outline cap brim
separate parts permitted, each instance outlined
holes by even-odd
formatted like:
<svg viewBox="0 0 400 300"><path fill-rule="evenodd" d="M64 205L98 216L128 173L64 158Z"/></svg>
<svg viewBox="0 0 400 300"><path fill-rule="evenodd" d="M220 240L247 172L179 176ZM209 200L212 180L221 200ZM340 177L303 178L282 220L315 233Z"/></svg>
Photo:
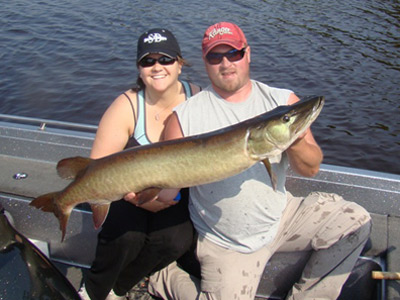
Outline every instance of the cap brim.
<svg viewBox="0 0 400 300"><path fill-rule="evenodd" d="M203 57L205 57L211 50L217 46L222 45L227 45L232 47L238 50L241 50L245 45L244 43L239 41L225 40L218 40L208 45L204 52L203 53Z"/></svg>
<svg viewBox="0 0 400 300"><path fill-rule="evenodd" d="M149 51L151 52L147 52L142 55L138 60L138 62L148 55L151 54L159 54L164 55L170 58L175 58L176 56L166 53L162 51Z"/></svg>

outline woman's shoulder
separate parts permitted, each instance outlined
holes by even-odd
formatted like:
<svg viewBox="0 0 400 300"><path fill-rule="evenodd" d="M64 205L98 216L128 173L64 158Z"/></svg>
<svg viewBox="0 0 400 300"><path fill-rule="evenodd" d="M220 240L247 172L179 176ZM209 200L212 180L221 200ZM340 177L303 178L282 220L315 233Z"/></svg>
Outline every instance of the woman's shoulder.
<svg viewBox="0 0 400 300"><path fill-rule="evenodd" d="M201 86L195 84L191 82L189 82L190 88L191 86L192 94L194 95L201 91L202 90Z"/></svg>
<svg viewBox="0 0 400 300"><path fill-rule="evenodd" d="M136 98L137 92L129 90L123 93L122 93L114 99L114 100L109 106L103 116L103 118L106 117L119 123L125 123L130 124L132 117L132 112L136 112L137 108L136 109L137 103Z"/></svg>
<svg viewBox="0 0 400 300"><path fill-rule="evenodd" d="M180 79L179 81L180 81L187 93L191 94L191 96L195 95L196 94L203 89L198 85L188 80L184 80ZM190 92L187 91L188 88L190 88Z"/></svg>
<svg viewBox="0 0 400 300"><path fill-rule="evenodd" d="M136 99L137 95L137 92L131 89L122 93L114 99L114 100L111 104L111 106L114 106L118 108L125 109L129 108L130 107L136 108L136 103L137 103Z"/></svg>
<svg viewBox="0 0 400 300"><path fill-rule="evenodd" d="M135 100L139 91L138 90L130 89L120 94L117 98L117 99L122 98L127 98L129 100L133 100L131 101Z"/></svg>

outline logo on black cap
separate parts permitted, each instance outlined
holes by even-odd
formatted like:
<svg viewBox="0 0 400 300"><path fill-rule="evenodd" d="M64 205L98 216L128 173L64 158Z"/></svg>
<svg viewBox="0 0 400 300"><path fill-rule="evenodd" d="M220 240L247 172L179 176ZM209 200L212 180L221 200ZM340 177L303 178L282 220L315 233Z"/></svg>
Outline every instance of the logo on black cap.
<svg viewBox="0 0 400 300"><path fill-rule="evenodd" d="M144 43L150 43L150 44L154 42L156 43L164 41L167 41L167 37L163 36L159 33L152 33L148 35L149 36L144 38Z"/></svg>
<svg viewBox="0 0 400 300"><path fill-rule="evenodd" d="M180 48L176 39L172 33L166 29L162 29L156 28L148 31L142 34L139 38L137 48L137 61L139 61L145 56L151 53L157 53L161 54L166 55L172 58L176 58L178 56L182 57L181 53Z"/></svg>

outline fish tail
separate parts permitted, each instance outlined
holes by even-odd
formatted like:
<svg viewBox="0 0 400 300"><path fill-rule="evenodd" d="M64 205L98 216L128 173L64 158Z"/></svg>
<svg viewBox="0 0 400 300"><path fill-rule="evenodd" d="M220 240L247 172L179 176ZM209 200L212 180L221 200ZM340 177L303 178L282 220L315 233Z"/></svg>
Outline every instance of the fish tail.
<svg viewBox="0 0 400 300"><path fill-rule="evenodd" d="M65 236L67 223L70 215L70 210L63 210L57 205L55 200L60 196L60 192L53 192L46 194L42 195L36 198L30 202L30 205L35 207L45 212L52 212L56 216L59 221L60 227L61 232L62 230L62 237L61 241L63 241Z"/></svg>

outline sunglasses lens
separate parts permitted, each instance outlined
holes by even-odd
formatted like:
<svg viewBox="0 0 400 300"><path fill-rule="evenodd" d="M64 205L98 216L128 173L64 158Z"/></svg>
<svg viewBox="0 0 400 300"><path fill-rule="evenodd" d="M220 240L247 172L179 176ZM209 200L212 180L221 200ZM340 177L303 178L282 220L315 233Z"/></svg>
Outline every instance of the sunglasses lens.
<svg viewBox="0 0 400 300"><path fill-rule="evenodd" d="M173 64L176 60L175 58L171 58L166 56L163 56L159 58L158 61L161 65L169 65Z"/></svg>
<svg viewBox="0 0 400 300"><path fill-rule="evenodd" d="M243 50L237 50L233 52L229 51L231 52L226 53L226 56L229 61L232 62L238 61L242 59L244 55L245 51L244 50L246 49L241 49Z"/></svg>
<svg viewBox="0 0 400 300"><path fill-rule="evenodd" d="M157 62L162 65L169 65L173 64L176 60L175 58L171 58L166 56L162 56L161 58L155 59L150 57L146 57L139 61L139 65L143 67L150 67L154 65Z"/></svg>
<svg viewBox="0 0 400 300"><path fill-rule="evenodd" d="M225 57L231 62L239 61L240 60L244 57L245 49L246 48L244 48L240 50L234 49L225 53L217 53L211 52L206 55L206 58L208 63L213 65L220 64L222 61L223 57Z"/></svg>
<svg viewBox="0 0 400 300"><path fill-rule="evenodd" d="M156 59L148 57L146 57L141 60L140 59L139 65L143 67L149 67L154 65L156 61Z"/></svg>
<svg viewBox="0 0 400 300"><path fill-rule="evenodd" d="M206 55L206 60L207 58L208 63L213 65L221 63L221 62L223 58L223 54L219 53L213 53L211 52Z"/></svg>

